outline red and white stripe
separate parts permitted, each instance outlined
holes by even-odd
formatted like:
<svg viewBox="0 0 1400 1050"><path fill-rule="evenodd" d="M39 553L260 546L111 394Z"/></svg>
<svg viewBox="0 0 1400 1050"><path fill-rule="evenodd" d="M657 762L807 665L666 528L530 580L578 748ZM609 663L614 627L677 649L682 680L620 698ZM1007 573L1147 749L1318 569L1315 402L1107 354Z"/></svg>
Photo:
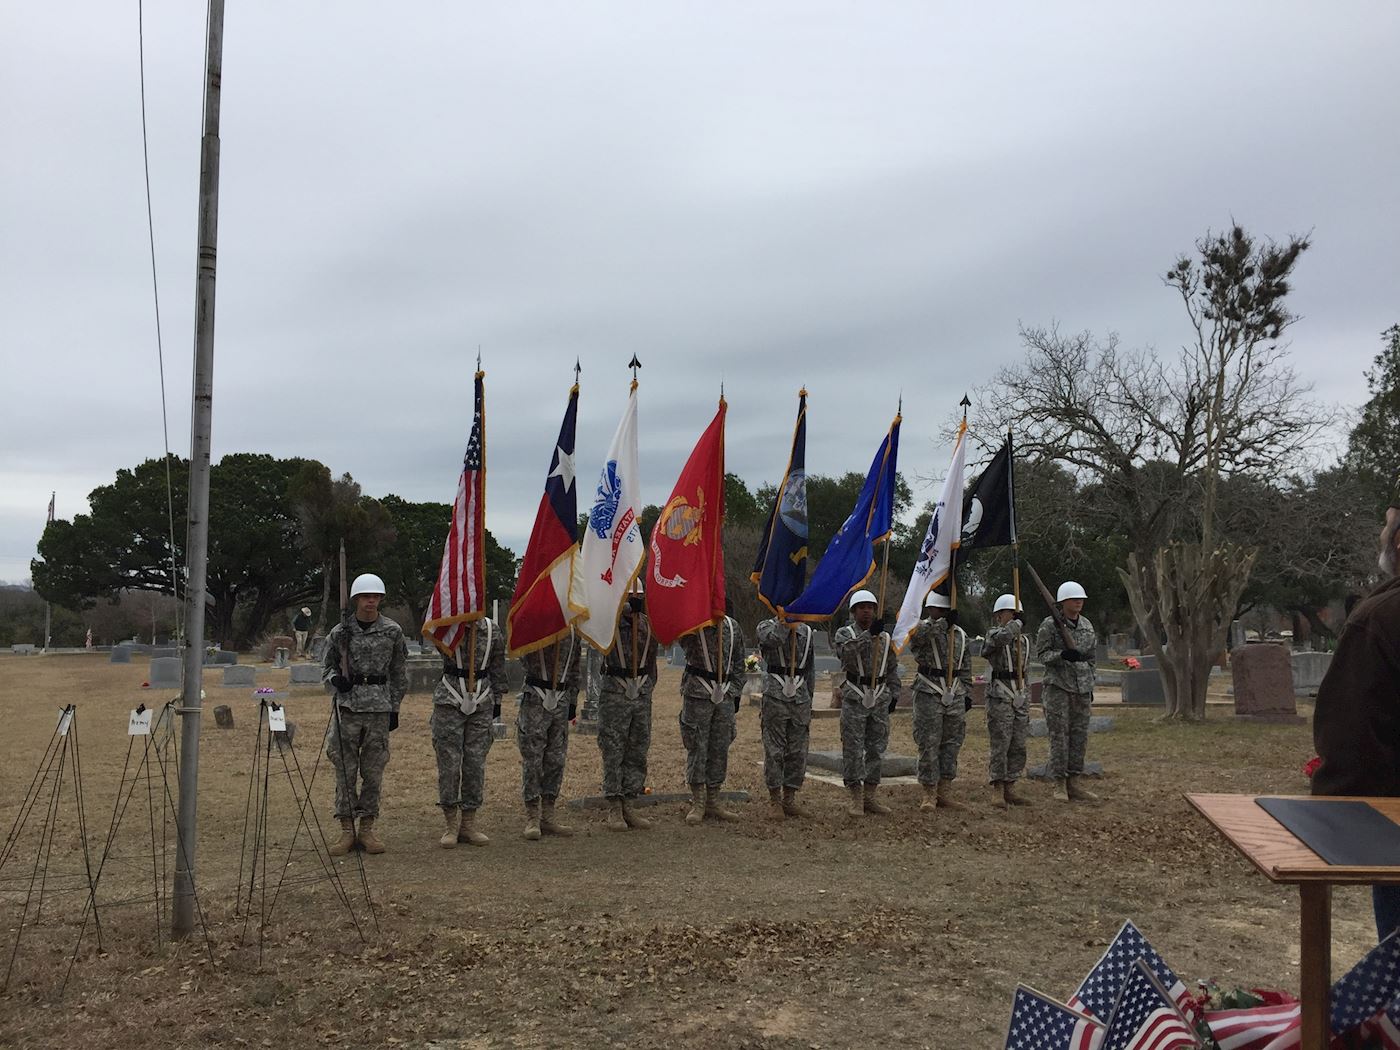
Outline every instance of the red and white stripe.
<svg viewBox="0 0 1400 1050"><path fill-rule="evenodd" d="M1124 1049L1126 1050L1198 1050L1200 1043L1191 1027L1175 1009L1164 1008L1153 1010Z"/></svg>
<svg viewBox="0 0 1400 1050"><path fill-rule="evenodd" d="M1300 1045L1301 1008L1297 1002L1277 1005L1207 1012L1206 1021L1221 1050L1286 1050Z"/></svg>

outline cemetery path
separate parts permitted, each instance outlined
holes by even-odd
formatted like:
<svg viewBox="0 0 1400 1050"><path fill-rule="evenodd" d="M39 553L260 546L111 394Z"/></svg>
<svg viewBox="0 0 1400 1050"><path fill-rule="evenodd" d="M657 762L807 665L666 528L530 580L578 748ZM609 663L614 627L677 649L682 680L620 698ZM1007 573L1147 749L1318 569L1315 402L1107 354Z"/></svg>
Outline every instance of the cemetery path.
<svg viewBox="0 0 1400 1050"><path fill-rule="evenodd" d="M81 911L69 902L26 933L9 991L0 997L0 1045L47 1047L293 1046L340 1043L445 1047L516 1046L1000 1047L1016 982L1067 998L1125 918L1133 918L1188 984L1198 978L1297 989L1296 898L1255 875L1181 800L1187 790L1306 792L1301 766L1311 756L1310 727L1235 724L1226 707L1201 726L1159 726L1149 710L1112 708L1114 731L1090 737L1090 755L1106 767L1102 805L1053 805L1046 785L1031 784L1035 807L1006 813L987 806L985 716L972 712L958 785L970 811L919 815L914 787L888 788L895 816L848 823L841 789L811 780L804 797L815 818L774 824L764 819L757 708L743 707L727 785L753 796L740 825L687 828L679 804L655 807L655 831L609 833L598 810L560 809L580 833L572 840L521 841L518 758L513 738L493 746L481 822L494 841L486 849L441 850L426 693L408 697L387 774L381 828L390 852L365 859L382 933L361 944L325 881L287 888L258 966L256 939L242 946L234 906L257 709L248 689L221 689L211 674L202 742L199 885L215 949L212 967L195 941L156 951L150 906L112 907L104 913L104 953L84 949L64 998L54 998ZM12 722L0 748L0 822L8 830L63 702L78 703L89 826L107 827L126 746L126 711L171 697L141 689L147 668L79 656L0 657L0 691ZM676 670L667 668L657 692L650 778L656 792L683 791ZM113 893L150 891L149 859L140 861L145 809L132 809L103 887ZM1334 909L1336 966L1346 966L1372 942L1368 895L1340 891ZM315 761L327 703L312 689L288 698L302 764ZM595 738L572 736L563 799L597 793L601 767ZM274 788L269 821L274 866L295 822L289 801ZM835 719L814 720L812 748L840 748ZM912 751L908 714L895 719L891 750ZM322 764L314 800L329 825L329 768ZM258 664L257 684L285 688L287 672ZM231 704L235 728L216 729L211 707ZM0 892L7 943L15 926L11 894ZM61 813L56 857L76 845ZM1044 761L1047 743L1032 739L1030 763Z"/></svg>

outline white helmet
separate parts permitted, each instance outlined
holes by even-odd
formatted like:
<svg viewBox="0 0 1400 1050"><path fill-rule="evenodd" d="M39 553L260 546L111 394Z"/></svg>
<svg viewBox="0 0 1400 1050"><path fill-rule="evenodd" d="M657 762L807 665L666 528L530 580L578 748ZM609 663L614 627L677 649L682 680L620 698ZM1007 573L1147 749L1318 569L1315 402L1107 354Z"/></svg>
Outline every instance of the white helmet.
<svg viewBox="0 0 1400 1050"><path fill-rule="evenodd" d="M862 589L853 593L849 599L848 606L852 610L858 605L868 603L874 605L878 605L878 599L874 593L866 589Z"/></svg>
<svg viewBox="0 0 1400 1050"><path fill-rule="evenodd" d="M349 596L353 598L362 594L377 594L383 596L387 591L381 578L377 575L369 573L364 573L355 578L351 587Z"/></svg>
<svg viewBox="0 0 1400 1050"><path fill-rule="evenodd" d="M993 610L994 612L1007 611L1015 612L1020 611L1020 607L1014 594L1007 593L1001 595L996 599Z"/></svg>
<svg viewBox="0 0 1400 1050"><path fill-rule="evenodd" d="M948 596L939 593L935 591L930 591L925 600L924 604L925 608L930 608L951 609L951 602Z"/></svg>
<svg viewBox="0 0 1400 1050"><path fill-rule="evenodd" d="M1068 599L1086 599L1087 595L1083 588L1079 583L1072 581L1067 581L1061 584L1057 592L1056 601L1061 602Z"/></svg>

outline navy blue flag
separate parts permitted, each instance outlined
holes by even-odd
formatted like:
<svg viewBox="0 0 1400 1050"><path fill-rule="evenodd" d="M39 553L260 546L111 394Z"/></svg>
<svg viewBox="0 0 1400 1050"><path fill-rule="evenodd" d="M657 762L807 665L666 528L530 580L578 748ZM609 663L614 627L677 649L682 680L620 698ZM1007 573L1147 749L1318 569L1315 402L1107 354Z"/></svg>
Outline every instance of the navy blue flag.
<svg viewBox="0 0 1400 1050"><path fill-rule="evenodd" d="M781 608L798 597L806 581L808 527L805 464L806 406L807 391L803 389L799 395L799 406L789 462L773 503L750 578L757 586L759 599L777 614Z"/></svg>
<svg viewBox="0 0 1400 1050"><path fill-rule="evenodd" d="M901 417L896 416L873 461L855 507L825 551L806 590L783 610L787 619L814 621L830 618L850 594L865 583L875 571L874 544L888 537L892 527L896 482L898 440Z"/></svg>

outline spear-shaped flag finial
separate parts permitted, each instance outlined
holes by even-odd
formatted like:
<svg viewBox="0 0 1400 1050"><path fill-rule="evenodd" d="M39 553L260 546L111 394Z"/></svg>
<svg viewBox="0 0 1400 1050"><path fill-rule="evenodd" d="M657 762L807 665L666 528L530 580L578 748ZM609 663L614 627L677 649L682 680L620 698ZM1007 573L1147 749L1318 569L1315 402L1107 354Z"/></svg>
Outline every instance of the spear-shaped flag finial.
<svg viewBox="0 0 1400 1050"><path fill-rule="evenodd" d="M482 359L481 354L481 347L479 343L478 348L476 362L477 372L481 372L481 363Z"/></svg>
<svg viewBox="0 0 1400 1050"><path fill-rule="evenodd" d="M576 355L576 362L574 370L575 374L575 385L578 385L579 379L581 372L581 366L579 358Z"/></svg>
<svg viewBox="0 0 1400 1050"><path fill-rule="evenodd" d="M963 410L963 422L966 423L968 409L971 405L971 402L966 393L965 394L959 403Z"/></svg>
<svg viewBox="0 0 1400 1050"><path fill-rule="evenodd" d="M629 362L627 367L631 368L633 374L632 376L634 383L637 379L637 370L642 366L636 354L634 354Z"/></svg>

